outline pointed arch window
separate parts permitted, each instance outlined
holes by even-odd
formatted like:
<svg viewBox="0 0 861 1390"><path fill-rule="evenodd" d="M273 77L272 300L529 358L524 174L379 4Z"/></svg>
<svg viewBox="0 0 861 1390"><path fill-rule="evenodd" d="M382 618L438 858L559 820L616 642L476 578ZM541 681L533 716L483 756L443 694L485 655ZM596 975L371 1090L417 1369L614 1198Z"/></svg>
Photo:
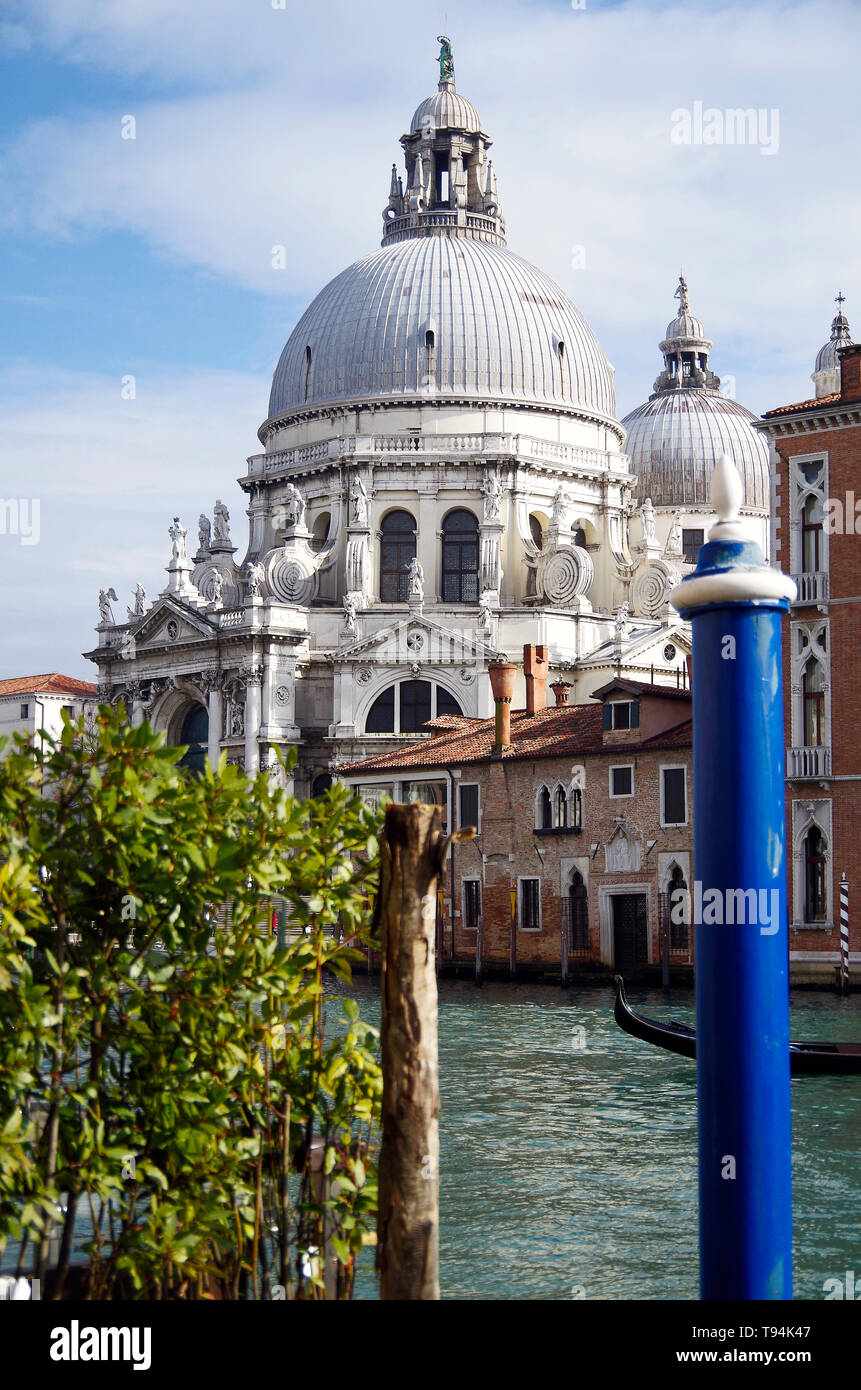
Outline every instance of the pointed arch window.
<svg viewBox="0 0 861 1390"><path fill-rule="evenodd" d="M802 569L804 573L816 573L823 569L822 561L823 511L821 500L815 496L808 496L802 508Z"/></svg>
<svg viewBox="0 0 861 1390"><path fill-rule="evenodd" d="M568 819L569 827L578 831L582 829L582 790L578 787L573 787L568 798Z"/></svg>
<svg viewBox="0 0 861 1390"><path fill-rule="evenodd" d="M568 824L568 802L566 792L562 786L558 786L554 795L553 814L553 822L554 828L561 829L567 828Z"/></svg>
<svg viewBox="0 0 861 1390"><path fill-rule="evenodd" d="M802 678L804 747L817 747L825 745L825 684L822 663L811 657L805 665Z"/></svg>
<svg viewBox="0 0 861 1390"><path fill-rule="evenodd" d="M553 808L552 801L549 790L546 786L542 786L539 795L537 813L537 829L552 829L553 823Z"/></svg>
<svg viewBox="0 0 861 1390"><path fill-rule="evenodd" d="M678 896L679 892L687 893L687 884L682 870L678 865L674 865L667 887L667 896L666 911L669 917L669 945L671 950L688 952L690 948L689 925L685 920L678 921L673 919L683 916L679 911L673 912L673 907L681 901Z"/></svg>
<svg viewBox="0 0 861 1390"><path fill-rule="evenodd" d="M570 875L568 895L569 937L569 949L574 952L589 952L588 897L587 889L581 873L574 869Z"/></svg>
<svg viewBox="0 0 861 1390"><path fill-rule="evenodd" d="M382 603L404 603L408 602L409 572L410 563L416 555L416 520L410 513L404 510L396 510L388 513L383 519L381 527L380 570L380 599Z"/></svg>
<svg viewBox="0 0 861 1390"><path fill-rule="evenodd" d="M824 837L818 827L812 826L805 838L805 922L813 924L826 921L827 911L826 874L826 845Z"/></svg>
<svg viewBox="0 0 861 1390"><path fill-rule="evenodd" d="M478 600L479 530L477 518L469 511L459 507L445 518L442 531L442 596L444 602L476 604Z"/></svg>

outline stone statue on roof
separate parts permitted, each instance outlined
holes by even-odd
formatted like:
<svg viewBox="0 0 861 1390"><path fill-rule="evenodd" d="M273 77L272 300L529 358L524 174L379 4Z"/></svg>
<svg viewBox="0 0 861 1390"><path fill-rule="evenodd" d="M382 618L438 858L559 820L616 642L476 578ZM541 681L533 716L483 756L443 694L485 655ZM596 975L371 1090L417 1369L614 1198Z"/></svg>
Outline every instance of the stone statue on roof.
<svg viewBox="0 0 861 1390"><path fill-rule="evenodd" d="M453 52L451 42L447 36L440 35L437 41L441 44L441 48L439 57L440 71L440 82L454 81L454 73Z"/></svg>

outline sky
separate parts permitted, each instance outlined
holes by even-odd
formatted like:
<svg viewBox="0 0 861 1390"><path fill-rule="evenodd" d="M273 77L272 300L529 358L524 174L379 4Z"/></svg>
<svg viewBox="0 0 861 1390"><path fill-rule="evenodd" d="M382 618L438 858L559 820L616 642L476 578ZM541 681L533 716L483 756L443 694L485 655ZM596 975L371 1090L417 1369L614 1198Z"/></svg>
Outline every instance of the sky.
<svg viewBox="0 0 861 1390"><path fill-rule="evenodd" d="M711 363L738 400L756 413L813 394L809 376L843 288L851 326L861 325L856 59L861 31L858 0L687 4L564 0L356 1L229 0L0 0L0 526L0 677L56 670L92 679L99 588L116 587L122 617L138 580L152 597L166 584L170 520L178 512L194 535L198 513L226 501L237 545L245 542L244 496L236 485L266 414L271 375L290 330L312 297L346 265L378 247L392 164L414 108L437 87L437 34L452 36L458 89L476 105L491 138L509 246L554 277L584 313L614 367L619 417L647 398L662 363L657 345L677 307L672 295L683 267L693 308L714 344ZM755 139L715 143L728 109L757 111ZM273 268L272 246L285 247L284 268Z"/></svg>

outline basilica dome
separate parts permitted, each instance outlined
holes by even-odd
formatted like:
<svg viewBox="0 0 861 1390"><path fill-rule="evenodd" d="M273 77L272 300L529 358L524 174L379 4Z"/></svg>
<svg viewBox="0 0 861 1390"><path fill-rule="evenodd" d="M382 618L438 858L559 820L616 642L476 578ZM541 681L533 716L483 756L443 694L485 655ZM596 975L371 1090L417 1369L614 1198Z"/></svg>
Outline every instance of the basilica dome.
<svg viewBox="0 0 861 1390"><path fill-rule="evenodd" d="M330 282L306 310L287 341L273 376L268 419L260 434L299 414L341 405L426 403L507 404L578 415L622 433L615 415L614 372L580 311L551 278L506 247L495 172L477 111L457 90L447 68L436 93L420 104L403 139L406 180L392 167L389 201L383 212L383 248L355 262Z"/></svg>
<svg viewBox="0 0 861 1390"><path fill-rule="evenodd" d="M465 237L427 236L398 241L354 263L326 286L303 315L284 348L273 378L268 417L275 419L312 406L427 397L515 403L564 409L608 421L615 416L613 373L595 337L579 310L549 277L502 246Z"/></svg>
<svg viewBox="0 0 861 1390"><path fill-rule="evenodd" d="M656 381L653 396L621 421L627 432L626 450L637 478L637 492L641 500L649 496L656 507L710 506L711 473L722 454L728 453L738 468L744 491L744 506L766 511L769 506L768 442L754 426L758 417L720 391L720 379L708 368L711 345L700 322L689 310L686 282L682 276L676 294L681 300L679 313L670 323L661 347L666 367Z"/></svg>

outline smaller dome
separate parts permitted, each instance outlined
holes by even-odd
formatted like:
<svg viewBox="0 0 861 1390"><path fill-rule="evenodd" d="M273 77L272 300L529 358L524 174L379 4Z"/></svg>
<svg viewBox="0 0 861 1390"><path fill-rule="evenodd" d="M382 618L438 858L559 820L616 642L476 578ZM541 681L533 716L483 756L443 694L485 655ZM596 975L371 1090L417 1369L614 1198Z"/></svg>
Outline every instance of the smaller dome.
<svg viewBox="0 0 861 1390"><path fill-rule="evenodd" d="M703 341L707 341L704 328L700 320L688 312L681 312L667 325L665 340L669 342L680 339Z"/></svg>
<svg viewBox="0 0 861 1390"><path fill-rule="evenodd" d="M437 92L422 102L416 110L413 116L410 129L411 135L421 131L427 121L436 129L449 129L464 130L471 133L479 133L481 129L481 122L476 108L466 99L457 93L452 82L442 82Z"/></svg>
<svg viewBox="0 0 861 1390"><path fill-rule="evenodd" d="M842 305L845 299L839 291L836 301L838 305L838 312L832 322L830 340L818 351L814 372L839 368L839 361L838 350L852 341L848 319L842 311Z"/></svg>

